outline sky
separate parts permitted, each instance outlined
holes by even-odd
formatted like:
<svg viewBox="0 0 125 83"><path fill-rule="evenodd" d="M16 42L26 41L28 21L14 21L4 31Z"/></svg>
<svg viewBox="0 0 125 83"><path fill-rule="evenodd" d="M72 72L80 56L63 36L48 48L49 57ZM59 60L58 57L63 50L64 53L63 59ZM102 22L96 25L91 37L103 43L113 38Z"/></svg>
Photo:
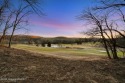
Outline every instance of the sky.
<svg viewBox="0 0 125 83"><path fill-rule="evenodd" d="M37 16L39 15L33 14L34 15L30 16L29 21L30 25L28 26L29 30L29 32L27 32L27 34L32 35L34 35L46 37L55 37L59 36L74 37L80 37L84 36L79 33L87 28L83 25L82 21L78 20L77 17L77 16L81 14L82 11L89 7L93 5L94 1L92 0L44 0L42 4L39 6L43 9L41 10L47 15L41 16Z"/></svg>

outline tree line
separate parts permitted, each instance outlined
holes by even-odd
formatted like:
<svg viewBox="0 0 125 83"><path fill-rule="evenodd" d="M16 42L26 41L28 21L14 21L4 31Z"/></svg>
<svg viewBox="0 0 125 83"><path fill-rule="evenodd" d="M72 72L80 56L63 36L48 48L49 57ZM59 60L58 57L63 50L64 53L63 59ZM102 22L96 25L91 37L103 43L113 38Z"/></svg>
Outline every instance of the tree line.
<svg viewBox="0 0 125 83"><path fill-rule="evenodd" d="M73 38L61 37L57 37L49 38L41 37L37 36L39 37L35 37L28 35L14 35L13 37L12 44L23 44L34 45L39 46L40 45L44 47L46 43L47 45L48 43L53 44L76 44L81 45L83 43L88 43L93 42L91 43L101 42L100 38ZM4 44L7 44L9 41L10 35L6 35L6 40L5 38Z"/></svg>

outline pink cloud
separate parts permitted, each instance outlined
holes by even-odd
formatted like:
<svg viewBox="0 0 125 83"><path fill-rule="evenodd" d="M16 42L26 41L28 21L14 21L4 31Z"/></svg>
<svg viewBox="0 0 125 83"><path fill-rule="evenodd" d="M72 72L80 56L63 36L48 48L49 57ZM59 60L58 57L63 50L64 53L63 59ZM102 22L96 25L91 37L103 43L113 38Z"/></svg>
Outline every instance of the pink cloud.
<svg viewBox="0 0 125 83"><path fill-rule="evenodd" d="M68 30L69 28L69 30L74 29L76 29L81 25L77 23L66 23L62 22L52 19L48 19L44 21L43 20L41 21L31 21L31 24L36 25L43 27L46 26L44 27L48 27L64 30L62 29L66 30L64 29Z"/></svg>

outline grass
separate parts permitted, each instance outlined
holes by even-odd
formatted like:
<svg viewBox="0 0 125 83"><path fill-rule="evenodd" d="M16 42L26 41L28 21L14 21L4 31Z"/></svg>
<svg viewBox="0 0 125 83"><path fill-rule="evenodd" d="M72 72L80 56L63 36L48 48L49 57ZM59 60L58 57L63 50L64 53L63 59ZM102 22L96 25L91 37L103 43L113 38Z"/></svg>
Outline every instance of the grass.
<svg viewBox="0 0 125 83"><path fill-rule="evenodd" d="M71 48L56 48L42 47L38 47L31 45L17 44L16 45L12 45L13 48L16 48L30 51L40 53L46 54L44 53L49 54L65 55L80 56L89 55L94 55L105 56L106 54L106 52L101 52L105 50L101 48L90 47L78 45L72 45L74 46L70 45L64 45L69 47ZM73 47L80 47L81 48L82 47L84 49L78 49Z"/></svg>
<svg viewBox="0 0 125 83"><path fill-rule="evenodd" d="M67 59L49 56L44 56L44 54L30 52L26 51L27 49L36 52L47 52L51 54L52 52L56 53L59 51L63 52L66 51L65 53L71 53L73 49L67 49L59 48L61 49L55 48L43 48L34 46L22 45L15 45L12 47L19 48L19 49L8 48L4 47L0 47L0 77L1 75L0 83L124 83L125 81L125 77L124 79L125 73L125 59L115 60L111 60L101 57L99 59L97 55L93 57L87 56L89 58L77 59ZM76 50L75 52L77 53L81 52L84 53L85 51ZM93 49L92 47L92 51L95 52L96 49ZM96 57L98 59L95 59L93 58ZM21 49L25 49L25 50L19 50ZM23 80L18 80L18 79L22 79ZM97 48L97 49L101 50L98 48Z"/></svg>

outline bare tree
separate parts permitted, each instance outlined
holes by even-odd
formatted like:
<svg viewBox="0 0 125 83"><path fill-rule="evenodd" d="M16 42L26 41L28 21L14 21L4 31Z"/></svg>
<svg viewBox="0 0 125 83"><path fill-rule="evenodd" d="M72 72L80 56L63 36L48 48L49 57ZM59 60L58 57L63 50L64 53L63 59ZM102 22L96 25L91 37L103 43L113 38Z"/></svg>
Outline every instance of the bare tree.
<svg viewBox="0 0 125 83"><path fill-rule="evenodd" d="M6 15L7 12L8 14L7 9L9 6L9 0L0 0L0 27L1 31L0 32L2 35L0 37L0 44L5 35L7 30L8 27L9 29L9 25L10 17L11 17L8 13L9 16ZM4 28L2 27L5 26ZM3 29L3 30L2 31L2 29Z"/></svg>
<svg viewBox="0 0 125 83"><path fill-rule="evenodd" d="M124 37L124 36L121 32L117 30L118 26L116 22L111 20L110 19L109 13L105 13L101 14L98 12L93 11L89 9L85 12L84 12L80 15L80 19L83 20L87 21L89 24L90 25L91 23L91 29L90 29L86 32L84 33L91 36L97 36L101 37L103 45L106 51L109 58L111 59L113 57L114 59L118 59L119 58L117 52L119 47L116 40L117 38L117 34L114 33L118 33Z"/></svg>
<svg viewBox="0 0 125 83"><path fill-rule="evenodd" d="M28 5L25 6L21 5L20 6L17 10L14 11L15 18L13 22L13 26L11 35L9 41L9 46L8 46L10 49L12 40L15 30L16 30L22 27L19 26L23 23L24 23L28 22L23 19L28 16L28 15L32 12L26 9L30 6Z"/></svg>
<svg viewBox="0 0 125 83"><path fill-rule="evenodd" d="M101 18L103 17L101 17L94 13L94 15L90 9L88 9L88 10L81 14L79 18L82 20L85 20L91 24L93 24L94 25L91 30L88 31L90 32L86 32L93 35L94 34L95 35L99 34L101 37L103 41L103 44L109 58L110 60L111 58L111 57L110 53L108 49L108 45L106 41L107 41L104 34L104 30L103 26L104 20ZM93 29L93 27L94 27L94 28Z"/></svg>
<svg viewBox="0 0 125 83"><path fill-rule="evenodd" d="M4 13L5 9L8 5L8 0L0 0L1 4L0 2L0 16Z"/></svg>
<svg viewBox="0 0 125 83"><path fill-rule="evenodd" d="M119 21L121 21L125 23L125 13L124 15L125 11L124 13L125 5L125 0L99 0L99 1L101 4L102 5L92 8L97 11L97 10L108 11L116 11L111 15L116 15L116 14L120 16L121 17ZM123 30L116 29L118 30L114 29L113 30L123 37L125 40L125 34L122 33L125 31L125 28L121 29ZM114 19L114 21L115 21L115 20Z"/></svg>
<svg viewBox="0 0 125 83"><path fill-rule="evenodd" d="M41 3L39 2L43 0L22 0L25 2L29 5L30 5L30 6L36 14L40 15L38 16L45 15L41 10L40 8L42 8L38 5Z"/></svg>
<svg viewBox="0 0 125 83"><path fill-rule="evenodd" d="M118 59L118 55L117 55L117 45L116 45L117 43L116 43L116 34L114 34L113 28L115 28L116 25L113 25L116 24L114 22L110 22L108 21L108 15L107 14L104 16L104 26L105 26L104 32L107 37L109 41L107 41L108 45L110 49L114 59ZM107 31L109 31L107 32ZM108 33L108 32L110 32Z"/></svg>
<svg viewBox="0 0 125 83"><path fill-rule="evenodd" d="M113 12L111 16L110 14L110 17L112 17L113 14L115 16L116 14L117 18L119 15L119 18L117 19L113 19L118 25L118 22L122 22L125 23L125 10L124 12L125 6L125 0L99 0L99 1L101 4L102 5L92 8L96 11L100 10L103 11L107 11L105 12L109 11L113 11L114 13ZM117 33L120 37L121 35L122 39L124 39L125 42L125 36L124 31L125 33L125 28L122 28L121 31L118 27L117 29L112 29L109 31L114 31L114 33ZM116 43L117 48L120 49L125 49L125 45L123 44L121 44L117 43L117 41L115 41L116 37L115 39L114 37L114 42L116 42Z"/></svg>
<svg viewBox="0 0 125 83"><path fill-rule="evenodd" d="M4 39L8 29L12 27L13 25L11 21L13 13L12 11L8 16L5 22L5 26L3 30L2 35L0 39L0 43L2 43L3 38Z"/></svg>
<svg viewBox="0 0 125 83"><path fill-rule="evenodd" d="M34 12L37 13L38 15L44 15L44 13L41 11L41 8L40 5L42 4L40 3L42 0L18 0L18 1L21 1L22 4L26 4L26 5L29 5L30 7ZM0 22L3 19L3 15L5 15L5 13L11 12L11 9L14 4L12 1L12 0L0 0ZM8 10L9 10L9 11ZM7 12L8 11L8 12Z"/></svg>
<svg viewBox="0 0 125 83"><path fill-rule="evenodd" d="M115 7L125 7L125 0L99 0L99 2L102 4L101 6L98 6L93 9L108 9L108 8L115 8ZM98 0L97 0L98 1Z"/></svg>
<svg viewBox="0 0 125 83"><path fill-rule="evenodd" d="M0 24L1 26L5 17L5 15L6 9L7 9L9 5L9 1L7 0L0 0L1 4L0 2Z"/></svg>
<svg viewBox="0 0 125 83"><path fill-rule="evenodd" d="M112 53L114 59L118 59L118 57L117 52L119 48L120 48L124 49L125 47L124 45L121 45L117 43L116 38L117 40L116 33L117 35L119 34L125 41L125 36L124 31L125 33L125 28L122 28L122 30L118 29L122 26L119 27L119 22L124 22L125 24L125 16L124 12L125 4L125 0L100 0L98 1L102 4L96 7L90 9L94 10L92 12L90 11L86 13L88 14L83 14L81 18L84 18L84 20L89 20L89 22L93 22L90 24L95 23L93 24L97 26L96 27L94 26L95 27L88 31L87 34L95 36L96 34L96 36L100 34L103 40L104 45L105 44L104 46L108 45L107 46L107 48L110 49L110 53ZM117 19L113 19L112 18L113 14L115 16L119 15L120 19L116 18ZM112 17L111 19L112 19L112 20L108 21L110 20L107 18ZM97 10L101 10L101 13L99 13L99 11ZM104 12L108 12L108 14L105 14ZM100 14L102 13L103 11L103 14ZM98 12L99 14L97 14ZM108 16L109 15L111 16ZM109 39L106 39L107 38ZM104 41L105 40L107 41Z"/></svg>
<svg viewBox="0 0 125 83"><path fill-rule="evenodd" d="M16 9L12 6L15 4L11 2L13 1L7 0L0 0L1 4L0 2L0 25L5 26L3 29L2 35L0 39L0 41L1 43L4 38L8 29L12 27L12 31L9 41L9 46L7 47L11 47L11 44L13 36L15 32L15 30L19 29L19 26L21 29L21 24L23 23L27 23L27 20L24 21L25 17L27 17L27 16L31 11L34 12L39 15L43 15L43 11L42 13L40 6L39 8L40 3L38 3L42 0L17 0L21 2L17 5L21 6L17 9ZM10 13L13 12L13 17L11 20L12 14L10 15L7 13ZM5 20L3 19L7 18L7 20ZM11 7L8 6L10 5ZM4 15L5 15L7 16L3 16ZM2 17L6 17L4 18ZM10 23L11 22L13 23Z"/></svg>
<svg viewBox="0 0 125 83"><path fill-rule="evenodd" d="M40 8L41 3L39 3L43 1L41 0L19 0L17 1L21 1L21 3L29 5L32 10L39 15L44 15L44 14L41 10L41 6ZM7 9L11 10L10 6L14 5L13 4L11 0L0 0L1 4L0 2L0 18L1 16L5 10L6 9Z"/></svg>

